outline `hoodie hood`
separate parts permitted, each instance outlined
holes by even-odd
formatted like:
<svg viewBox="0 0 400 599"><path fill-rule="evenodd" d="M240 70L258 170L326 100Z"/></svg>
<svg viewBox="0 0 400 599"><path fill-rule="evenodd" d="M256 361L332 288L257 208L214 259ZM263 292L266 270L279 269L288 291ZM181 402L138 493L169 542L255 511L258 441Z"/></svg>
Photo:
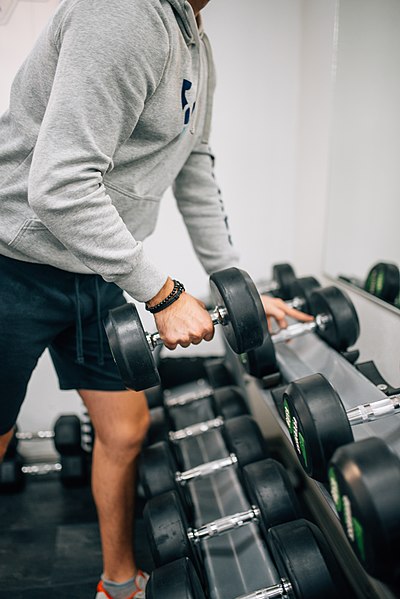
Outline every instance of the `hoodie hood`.
<svg viewBox="0 0 400 599"><path fill-rule="evenodd" d="M187 0L165 0L170 4L176 15L177 21L187 44L195 44L199 34L196 21L192 7Z"/></svg>

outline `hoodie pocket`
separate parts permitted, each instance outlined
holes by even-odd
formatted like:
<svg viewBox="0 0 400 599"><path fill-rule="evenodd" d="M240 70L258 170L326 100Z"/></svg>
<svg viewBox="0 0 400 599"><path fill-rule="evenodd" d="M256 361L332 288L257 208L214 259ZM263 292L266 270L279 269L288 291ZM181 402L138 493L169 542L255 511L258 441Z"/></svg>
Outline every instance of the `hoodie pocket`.
<svg viewBox="0 0 400 599"><path fill-rule="evenodd" d="M160 202L161 198L153 196L139 196L117 187L113 184L106 183L106 188L111 198L112 202L128 229L137 241L142 241L154 231L157 222L160 206Z"/></svg>

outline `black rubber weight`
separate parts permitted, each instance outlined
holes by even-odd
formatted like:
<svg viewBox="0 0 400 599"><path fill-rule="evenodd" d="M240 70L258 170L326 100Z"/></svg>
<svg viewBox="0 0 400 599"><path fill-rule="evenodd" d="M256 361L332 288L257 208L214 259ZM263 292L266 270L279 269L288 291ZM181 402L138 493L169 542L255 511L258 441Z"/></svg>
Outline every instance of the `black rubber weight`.
<svg viewBox="0 0 400 599"><path fill-rule="evenodd" d="M149 498L156 496L176 488L175 474L178 469L176 461L169 446L165 441L161 441L145 449L142 453L139 462L139 466L140 478L146 497Z"/></svg>
<svg viewBox="0 0 400 599"><path fill-rule="evenodd" d="M146 587L146 599L205 599L205 595L194 567L191 561L187 558L182 558L171 563L156 569L152 573Z"/></svg>
<svg viewBox="0 0 400 599"><path fill-rule="evenodd" d="M314 316L325 314L329 316L331 320L326 326L326 329L318 329L318 335L327 342L330 346L338 351L344 351L355 344L359 336L360 330L357 313L348 295L337 287L331 286L315 290L311 295L310 301L311 311Z"/></svg>
<svg viewBox="0 0 400 599"><path fill-rule="evenodd" d="M146 438L145 445L151 445L163 440L168 440L168 434L171 428L170 422L164 407L156 407L150 410L150 426Z"/></svg>
<svg viewBox="0 0 400 599"><path fill-rule="evenodd" d="M398 266L392 263L380 262L372 267L367 276L364 289L373 295L380 298L386 302L393 303L399 293L400 287L400 272Z"/></svg>
<svg viewBox="0 0 400 599"><path fill-rule="evenodd" d="M153 387L146 390L145 393L146 398L149 409L155 408L163 405L164 401L164 395L161 386L158 385Z"/></svg>
<svg viewBox="0 0 400 599"><path fill-rule="evenodd" d="M303 467L309 476L324 483L328 479L328 463L337 448L353 441L352 429L340 398L336 391L322 374L317 373L292 382L287 388L284 395L285 410L290 419L289 430L293 444Z"/></svg>
<svg viewBox="0 0 400 599"><path fill-rule="evenodd" d="M216 415L221 415L226 420L242 415L248 414L248 410L244 393L239 387L230 386L228 387L222 387L214 391L213 396L213 402Z"/></svg>
<svg viewBox="0 0 400 599"><path fill-rule="evenodd" d="M296 280L293 284L291 288L291 299L296 297L302 300L303 304L301 308L302 312L311 313L311 308L310 301L312 292L320 287L319 283L314 277L308 276L310 277L302 277Z"/></svg>
<svg viewBox="0 0 400 599"><path fill-rule="evenodd" d="M291 265L286 263L278 264L273 266L273 279L277 284L279 288L276 293L278 296L285 300L291 299L291 285L296 281L296 276L294 271Z"/></svg>
<svg viewBox="0 0 400 599"><path fill-rule="evenodd" d="M276 358L275 348L270 334L267 332L262 345L259 347L241 355L242 362L247 372L251 375L259 379L277 373L279 370Z"/></svg>
<svg viewBox="0 0 400 599"><path fill-rule="evenodd" d="M243 415L229 420L225 423L224 430L224 437L229 451L235 454L241 467L266 457L266 444L259 428L255 421L249 415Z"/></svg>
<svg viewBox="0 0 400 599"><path fill-rule="evenodd" d="M270 529L267 536L268 545L279 571L280 576L289 580L293 588L293 596L297 599L338 599L338 597L345 597L349 599L354 597L344 580L336 561L327 543L318 528L306 520L300 519L289 523L286 523Z"/></svg>
<svg viewBox="0 0 400 599"><path fill-rule="evenodd" d="M383 441L377 438L370 438L339 448L334 455L329 470L330 487L343 527L358 558L370 575L389 582L397 579L400 575L400 513L399 508L400 486L400 461Z"/></svg>
<svg viewBox="0 0 400 599"><path fill-rule="evenodd" d="M236 268L231 268L211 274L210 279L211 291L215 304L226 309L228 314L227 322L222 329L228 343L235 353L240 354L260 346L267 331L267 320L260 296L252 280L246 272Z"/></svg>
<svg viewBox="0 0 400 599"><path fill-rule="evenodd" d="M146 530L152 555L156 566L158 567L180 558L188 557L193 560L196 558L189 540L187 534L189 526L178 496L176 492L172 491L150 499L147 503L144 509L144 518Z"/></svg>
<svg viewBox="0 0 400 599"><path fill-rule="evenodd" d="M105 329L113 356L125 385L129 388L138 391L150 388L160 383L160 377L139 316L136 308L131 302L123 306L111 310L105 321Z"/></svg>
<svg viewBox="0 0 400 599"><path fill-rule="evenodd" d="M287 522L297 519L301 517L301 510L295 492L288 475L283 466L275 460L269 458L248 465L243 468L243 481L251 503L260 509L261 515L261 524L264 535L266 535L269 528Z"/></svg>
<svg viewBox="0 0 400 599"><path fill-rule="evenodd" d="M81 435L81 422L78 416L74 415L63 415L58 418L54 427L54 445L58 452L63 455L75 455L81 452L81 446L82 442Z"/></svg>

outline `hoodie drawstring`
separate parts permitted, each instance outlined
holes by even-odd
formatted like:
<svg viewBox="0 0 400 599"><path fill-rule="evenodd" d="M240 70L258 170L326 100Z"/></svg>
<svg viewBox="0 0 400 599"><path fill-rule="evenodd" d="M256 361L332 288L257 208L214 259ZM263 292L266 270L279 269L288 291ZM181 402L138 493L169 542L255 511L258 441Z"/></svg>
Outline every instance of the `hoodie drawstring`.
<svg viewBox="0 0 400 599"><path fill-rule="evenodd" d="M103 337L103 326L101 316L101 304L99 286L98 282L98 278L96 275L95 280L95 287L96 309L97 324L98 338L98 365L104 365L104 358Z"/></svg>
<svg viewBox="0 0 400 599"><path fill-rule="evenodd" d="M82 316L80 290L80 278L79 274L75 274L74 280L75 290L76 327L76 360L78 364L83 365L85 362L83 348L83 339ZM101 315L101 302L99 284L97 275L94 277L95 305L96 319L98 342L98 347L97 362L99 366L103 366L104 364L103 326Z"/></svg>
<svg viewBox="0 0 400 599"><path fill-rule="evenodd" d="M74 280L75 286L75 295L76 317L76 359L77 363L81 365L84 364L83 345L83 341L82 322L81 313L80 290L79 275L75 274Z"/></svg>

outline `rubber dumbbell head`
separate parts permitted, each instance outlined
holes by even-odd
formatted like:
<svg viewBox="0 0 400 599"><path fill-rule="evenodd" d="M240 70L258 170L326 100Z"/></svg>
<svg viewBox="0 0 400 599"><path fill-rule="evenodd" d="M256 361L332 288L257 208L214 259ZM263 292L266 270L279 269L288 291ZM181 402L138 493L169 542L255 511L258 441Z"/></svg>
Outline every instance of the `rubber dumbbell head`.
<svg viewBox="0 0 400 599"><path fill-rule="evenodd" d="M190 559L186 558L182 558L173 562L155 569L152 573L146 587L146 599L205 599L205 595L194 567Z"/></svg>
<svg viewBox="0 0 400 599"><path fill-rule="evenodd" d="M335 453L329 465L329 481L331 493L344 530L353 549L363 566L371 576L390 582L398 579L400 575L400 512L399 508L400 486L400 460L380 438L369 438L341 447Z"/></svg>
<svg viewBox="0 0 400 599"><path fill-rule="evenodd" d="M312 292L316 289L320 288L321 286L317 279L311 276L306 277L302 277L295 280L292 284L290 290L290 295L291 299L286 303L292 307L307 313L311 313L311 308L310 301Z"/></svg>
<svg viewBox="0 0 400 599"><path fill-rule="evenodd" d="M400 274L399 267L395 264L385 262L381 262L374 265L370 270L365 281L364 288L367 292L389 303L394 303L394 302L400 291Z"/></svg>
<svg viewBox="0 0 400 599"><path fill-rule="evenodd" d="M286 388L283 398L285 419L292 441L302 465L308 475L322 482L326 482L328 474L328 464L336 449L353 441L352 426L361 424L392 415L400 411L400 396L385 397L380 400L356 407L346 411L344 406L338 394L326 378L322 374L316 373L293 382Z"/></svg>

